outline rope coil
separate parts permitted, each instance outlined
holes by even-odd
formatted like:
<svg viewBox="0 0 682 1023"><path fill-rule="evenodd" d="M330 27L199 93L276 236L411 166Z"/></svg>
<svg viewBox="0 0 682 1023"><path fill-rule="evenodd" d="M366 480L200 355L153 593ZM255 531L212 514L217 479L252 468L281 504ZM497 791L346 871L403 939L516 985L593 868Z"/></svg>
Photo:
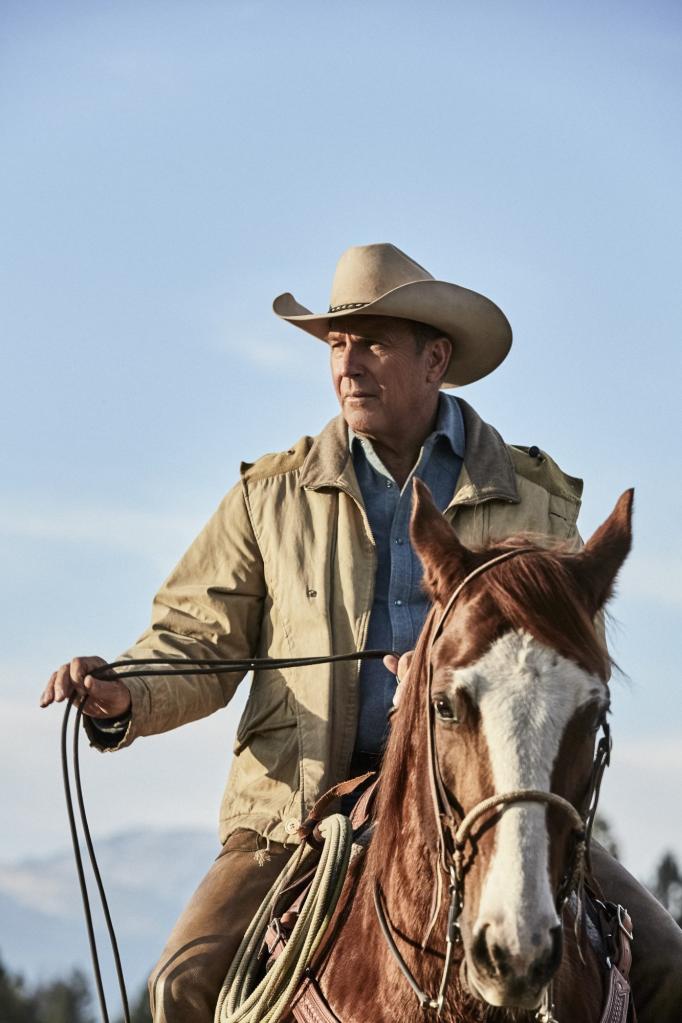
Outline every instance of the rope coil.
<svg viewBox="0 0 682 1023"><path fill-rule="evenodd" d="M336 908L346 876L352 847L352 828L348 818L335 813L320 822L319 831L324 841L319 861L311 887L286 946L262 979L257 981L261 965L258 955L280 893L287 883L314 852L306 846L300 846L301 853L288 864L265 898L250 925L230 967L219 996L213 1023L275 1023L283 1017L326 931Z"/></svg>

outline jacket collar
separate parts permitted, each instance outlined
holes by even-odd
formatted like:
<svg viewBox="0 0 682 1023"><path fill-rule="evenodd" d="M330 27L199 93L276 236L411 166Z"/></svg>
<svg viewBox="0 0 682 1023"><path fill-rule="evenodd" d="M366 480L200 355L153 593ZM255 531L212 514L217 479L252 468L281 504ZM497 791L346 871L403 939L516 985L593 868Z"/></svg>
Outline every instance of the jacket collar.
<svg viewBox="0 0 682 1023"><path fill-rule="evenodd" d="M468 403L458 398L465 426L466 443L462 470L450 506L474 504L491 499L500 499L515 503L520 502L513 465L505 444L498 432L491 426L483 421ZM350 454L347 425L340 414L329 423L315 439L303 464L300 479L300 486L315 490L327 487L336 487L349 493L362 505L362 498Z"/></svg>
<svg viewBox="0 0 682 1023"><path fill-rule="evenodd" d="M361 494L353 466L348 439L348 428L341 414L327 424L321 432L314 440L309 452L304 461L299 482L301 487L314 490L326 487L335 487L351 491L362 504Z"/></svg>
<svg viewBox="0 0 682 1023"><path fill-rule="evenodd" d="M458 398L464 421L466 441L463 467L451 505L467 505L498 498L515 504L520 502L513 464L506 445L499 433L481 418L469 404L462 399Z"/></svg>

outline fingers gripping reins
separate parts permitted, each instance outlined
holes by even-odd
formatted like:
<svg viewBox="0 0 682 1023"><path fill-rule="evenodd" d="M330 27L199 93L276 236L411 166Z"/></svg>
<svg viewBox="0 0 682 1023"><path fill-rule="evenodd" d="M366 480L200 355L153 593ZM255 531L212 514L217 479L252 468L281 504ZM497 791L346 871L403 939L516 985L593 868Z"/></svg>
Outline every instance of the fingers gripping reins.
<svg viewBox="0 0 682 1023"><path fill-rule="evenodd" d="M379 659L395 652L391 651L370 650L324 657L296 658L264 658L215 660L207 659L126 659L103 665L88 673L94 678L107 680L107 674L115 669L117 678L237 673L259 670L273 670L333 663ZM84 913L102 1023L110 1023L106 1001L82 856L79 842L69 768L68 747L68 728L71 710L78 698L72 693L66 706L61 731L61 764L68 820ZM88 697L79 700L73 727L72 744L73 774L81 827L104 916L115 966L123 1011L123 1023L131 1023L127 993L119 950L104 888L96 858L85 809L80 770L79 751L79 737L83 714ZM159 665L171 666L159 671Z"/></svg>

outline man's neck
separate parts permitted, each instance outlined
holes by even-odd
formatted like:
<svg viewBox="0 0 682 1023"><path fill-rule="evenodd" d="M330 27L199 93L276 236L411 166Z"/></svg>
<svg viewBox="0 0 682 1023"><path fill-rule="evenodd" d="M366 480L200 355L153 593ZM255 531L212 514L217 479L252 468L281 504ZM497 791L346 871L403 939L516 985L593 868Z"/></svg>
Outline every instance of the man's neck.
<svg viewBox="0 0 682 1023"><path fill-rule="evenodd" d="M438 396L436 396L430 415L422 418L421 423L410 424L403 434L386 437L368 436L376 453L400 488L402 489L417 461L424 443L427 438L434 430L437 418L438 406Z"/></svg>

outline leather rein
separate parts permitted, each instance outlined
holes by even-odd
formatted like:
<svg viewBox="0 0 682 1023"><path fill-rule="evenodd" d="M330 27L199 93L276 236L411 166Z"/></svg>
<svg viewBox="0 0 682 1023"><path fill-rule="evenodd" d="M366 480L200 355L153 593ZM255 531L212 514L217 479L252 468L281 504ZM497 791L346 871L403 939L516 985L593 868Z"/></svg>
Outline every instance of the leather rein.
<svg viewBox="0 0 682 1023"><path fill-rule="evenodd" d="M380 928L398 967L424 1009L435 1010L437 1019L442 1014L456 946L461 942L459 920L463 907L467 864L465 860L466 846L476 822L492 810L518 803L535 802L558 808L569 818L573 840L571 860L554 900L559 914L573 891L582 887L586 864L589 868L589 847L603 773L609 763L612 743L608 723L603 715L600 722L603 733L597 745L583 815L568 801L555 793L529 789L498 793L479 802L460 819L456 817L440 772L435 745L434 712L432 701L432 650L461 593L471 581L501 562L537 550L528 546L508 550L477 567L460 582L449 598L430 636L427 654L428 683L425 687L429 781L438 839L437 891L434 898L435 908L427 932L431 931L440 907L442 895L442 873L447 878L449 900L445 939L446 945L445 958L437 994L431 996L420 986L397 947L386 913L382 891L377 880L374 887L374 904ZM554 1018L548 995L536 1017L539 1023L552 1023Z"/></svg>
<svg viewBox="0 0 682 1023"><path fill-rule="evenodd" d="M123 1013L123 1023L131 1023L127 994L118 945L96 857L85 809L81 778L78 739L87 696L79 699L72 693L65 708L61 733L61 753L62 773L70 832L80 889L101 1016L103 1023L110 1023L102 978L90 904L78 835L69 767L68 748L68 726L72 705L78 703L72 738L72 760L76 794L82 831L104 916L115 966ZM117 680L132 677L179 676L183 675L240 673L255 670L271 670L382 658L393 651L371 650L323 657L295 658L262 658L222 660L173 658L133 659L119 660L95 669L89 674L105 681L109 673L115 670Z"/></svg>

